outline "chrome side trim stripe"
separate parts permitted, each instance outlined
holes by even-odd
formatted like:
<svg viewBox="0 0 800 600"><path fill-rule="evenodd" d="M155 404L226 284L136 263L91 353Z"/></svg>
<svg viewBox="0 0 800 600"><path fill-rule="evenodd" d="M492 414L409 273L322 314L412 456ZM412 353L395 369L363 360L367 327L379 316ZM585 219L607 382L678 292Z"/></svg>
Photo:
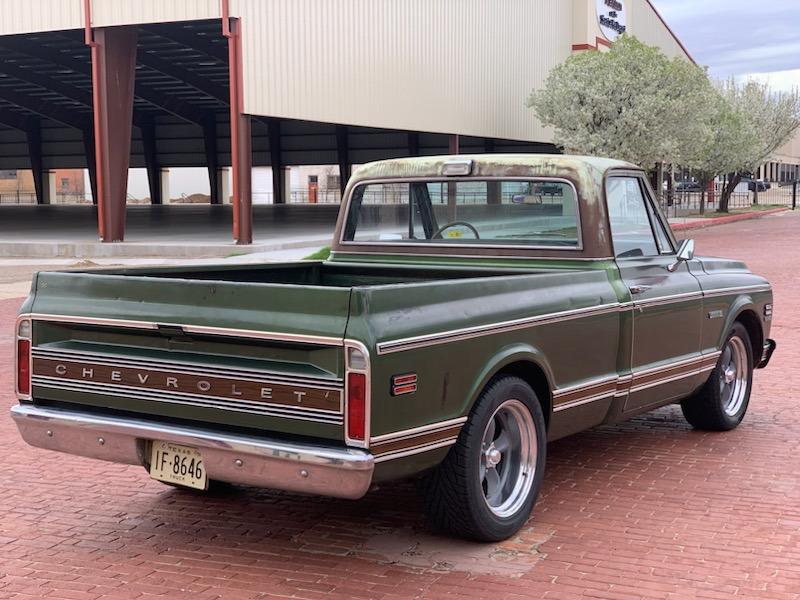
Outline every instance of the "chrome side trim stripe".
<svg viewBox="0 0 800 600"><path fill-rule="evenodd" d="M377 348L379 355L436 345L536 326L630 309L634 307L644 307L655 306L736 293L772 291L770 285L753 285L716 290L691 292L621 303L610 303L597 306L545 314L526 318L446 331L434 334L397 339L378 343Z"/></svg>
<svg viewBox="0 0 800 600"><path fill-rule="evenodd" d="M29 318L38 321L81 324L133 329L156 330L161 326L179 328L188 333L240 338L247 338L331 346L342 346L345 341L341 338L254 330L169 323L79 316L32 313Z"/></svg>
<svg viewBox="0 0 800 600"><path fill-rule="evenodd" d="M553 407L553 413L569 409L574 408L618 395L617 390L611 392L585 398L557 405Z"/></svg>
<svg viewBox="0 0 800 600"><path fill-rule="evenodd" d="M735 287L723 288L713 290L703 291L703 297L710 297L730 295L732 294L750 292L767 292L772 291L772 287L767 284L763 284L759 285L755 285Z"/></svg>
<svg viewBox="0 0 800 600"><path fill-rule="evenodd" d="M588 390L613 383L616 384L623 378L616 376L610 376L601 378L585 383L558 389L553 392L554 398L558 398L575 392Z"/></svg>
<svg viewBox="0 0 800 600"><path fill-rule="evenodd" d="M534 326L553 323L590 316L612 313L619 311L620 303L611 303L596 306L552 313L519 319L418 336L383 342L377 344L378 354L386 354L469 339L486 335L518 330Z"/></svg>
<svg viewBox="0 0 800 600"><path fill-rule="evenodd" d="M461 417L445 421L438 422L427 425L372 437L370 439L371 444L398 440L406 438L412 438L419 435L445 429L465 423L468 417Z"/></svg>
<svg viewBox="0 0 800 600"><path fill-rule="evenodd" d="M717 359L721 354L720 350L702 354L692 358L679 360L662 366L641 370L622 376L601 378L582 384L558 389L553 392L553 398L555 402L566 396L577 396L579 397L554 405L553 412L559 412L616 396L623 396L630 392L635 392L669 383L710 371L715 368ZM682 368L686 368L682 372L666 374L662 377L651 377L660 373L668 373ZM707 364L713 360L713 364ZM637 385L637 381L642 382Z"/></svg>
<svg viewBox="0 0 800 600"><path fill-rule="evenodd" d="M698 291L696 292L692 292L670 295L661 297L640 299L629 303L625 303L625 306L631 305L631 306L647 308L648 307L664 305L701 299L703 296L702 292Z"/></svg>
<svg viewBox="0 0 800 600"><path fill-rule="evenodd" d="M377 463L413 455L441 448L453 445L458 440L457 436L431 444L424 445L378 456L374 457L374 462Z"/></svg>

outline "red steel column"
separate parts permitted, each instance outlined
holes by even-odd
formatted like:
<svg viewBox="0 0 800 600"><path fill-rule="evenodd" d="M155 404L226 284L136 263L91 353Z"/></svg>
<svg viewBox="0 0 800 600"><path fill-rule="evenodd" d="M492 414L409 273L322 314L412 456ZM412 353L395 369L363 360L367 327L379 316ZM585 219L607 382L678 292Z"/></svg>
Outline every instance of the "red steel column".
<svg viewBox="0 0 800 600"><path fill-rule="evenodd" d="M242 60L241 27L239 18L229 18L227 2L223 0L223 35L228 38L230 91L230 123L233 209L233 235L235 243L242 245L251 244L253 239L252 226L252 188L251 184L252 168L251 123L249 115L244 114Z"/></svg>
<svg viewBox="0 0 800 600"><path fill-rule="evenodd" d="M102 242L118 242L124 240L128 172L130 155L137 43L137 28L133 26L107 28L96 28L92 33L87 26L87 43L91 46L92 64L95 156L97 175L97 201L100 238Z"/></svg>

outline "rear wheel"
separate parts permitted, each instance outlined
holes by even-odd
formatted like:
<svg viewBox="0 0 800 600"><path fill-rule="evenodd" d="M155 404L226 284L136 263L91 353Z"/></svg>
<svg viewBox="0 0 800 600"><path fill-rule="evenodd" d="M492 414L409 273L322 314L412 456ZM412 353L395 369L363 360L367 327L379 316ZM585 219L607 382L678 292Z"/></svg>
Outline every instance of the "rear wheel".
<svg viewBox="0 0 800 600"><path fill-rule="evenodd" d="M683 401L681 405L683 413L688 422L695 428L714 431L726 431L735 428L742 420L748 408L752 384L753 367L753 355L748 334L743 324L736 322L730 332L716 366L706 383L697 394Z"/></svg>
<svg viewBox="0 0 800 600"><path fill-rule="evenodd" d="M539 401L531 387L520 378L507 376L496 379L487 386L475 406L457 441L443 462L428 479L426 489L428 516L435 528L479 541L490 542L506 539L518 531L526 522L537 497L543 476L546 451L545 421Z"/></svg>

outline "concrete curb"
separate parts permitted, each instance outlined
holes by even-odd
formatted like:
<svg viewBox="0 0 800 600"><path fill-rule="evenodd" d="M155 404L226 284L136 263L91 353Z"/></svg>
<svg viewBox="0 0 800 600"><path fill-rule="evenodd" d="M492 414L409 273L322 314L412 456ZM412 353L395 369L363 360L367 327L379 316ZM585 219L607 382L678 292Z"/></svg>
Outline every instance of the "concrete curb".
<svg viewBox="0 0 800 600"><path fill-rule="evenodd" d="M687 223L679 223L670 225L673 231L679 231L694 230L746 220L757 219L766 216L790 210L789 208L778 208L770 210L746 213L709 218L699 218L695 221Z"/></svg>

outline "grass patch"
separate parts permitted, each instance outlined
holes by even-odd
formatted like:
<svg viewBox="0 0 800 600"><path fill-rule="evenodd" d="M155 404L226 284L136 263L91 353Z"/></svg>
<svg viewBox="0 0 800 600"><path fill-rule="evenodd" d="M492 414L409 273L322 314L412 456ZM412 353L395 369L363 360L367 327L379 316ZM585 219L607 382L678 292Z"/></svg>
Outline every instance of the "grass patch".
<svg viewBox="0 0 800 600"><path fill-rule="evenodd" d="M326 246L311 254L303 258L303 260L326 260L330 257L331 251L331 246Z"/></svg>

